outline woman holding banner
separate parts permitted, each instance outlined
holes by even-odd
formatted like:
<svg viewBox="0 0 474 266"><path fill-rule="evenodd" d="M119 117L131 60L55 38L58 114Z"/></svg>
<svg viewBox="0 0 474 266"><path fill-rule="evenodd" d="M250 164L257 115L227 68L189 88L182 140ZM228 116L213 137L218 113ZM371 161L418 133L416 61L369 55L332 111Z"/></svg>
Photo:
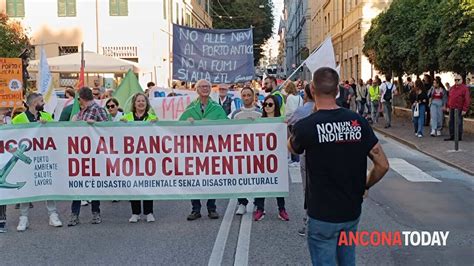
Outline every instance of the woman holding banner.
<svg viewBox="0 0 474 266"><path fill-rule="evenodd" d="M125 122L130 121L137 121L154 122L159 119L153 114L149 113L151 105L147 96L143 93L136 93L132 98L132 103L131 112L127 113L122 117L121 121ZM138 200L131 200L132 215L128 222L132 223L137 223L140 219L140 215L142 211L141 204L142 206L142 201ZM155 218L153 214L153 200L143 200L143 214L146 215L146 222L154 222ZM107 102L107 109L109 104L112 104Z"/></svg>
<svg viewBox="0 0 474 266"><path fill-rule="evenodd" d="M263 103L263 108L262 117L281 117L279 102L276 96L272 95L268 95L265 99ZM259 221L263 219L265 215L264 204L265 198L255 198L255 204L257 208L254 213L253 217L255 221ZM279 219L285 221L289 221L289 217L285 209L285 199L282 197L277 197L277 203L279 211L279 216L278 214Z"/></svg>
<svg viewBox="0 0 474 266"><path fill-rule="evenodd" d="M113 98L109 98L106 102L106 109L109 117L109 121L114 121L114 122L122 120L123 114L119 109L119 103L117 99Z"/></svg>

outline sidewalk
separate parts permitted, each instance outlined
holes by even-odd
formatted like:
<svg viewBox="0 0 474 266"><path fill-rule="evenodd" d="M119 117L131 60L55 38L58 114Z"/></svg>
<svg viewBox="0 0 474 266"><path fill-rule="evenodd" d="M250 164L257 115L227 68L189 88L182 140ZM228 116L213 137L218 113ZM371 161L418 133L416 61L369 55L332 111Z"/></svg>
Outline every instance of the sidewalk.
<svg viewBox="0 0 474 266"><path fill-rule="evenodd" d="M374 130L420 151L434 158L474 176L474 134L463 134L463 140L459 142L459 150L454 152L454 141L444 141L444 138L447 138L449 134L447 128L443 128L443 136L432 137L429 135L430 131L429 127L424 128L424 138L419 138L415 136L413 125L411 121L406 118L397 117L393 117L392 122L392 127L384 129L385 121L383 118L379 118L379 123L373 126Z"/></svg>

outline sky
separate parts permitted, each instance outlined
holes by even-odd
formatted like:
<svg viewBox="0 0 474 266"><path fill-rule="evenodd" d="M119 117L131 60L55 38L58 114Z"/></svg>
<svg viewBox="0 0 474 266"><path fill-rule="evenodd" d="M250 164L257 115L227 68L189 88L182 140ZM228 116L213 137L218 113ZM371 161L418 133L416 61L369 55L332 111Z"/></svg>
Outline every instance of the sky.
<svg viewBox="0 0 474 266"><path fill-rule="evenodd" d="M274 8L273 13L274 17L274 21L273 36L268 40L267 44L264 48L265 52L268 57L271 48L271 56L273 57L277 57L278 53L278 48L279 44L278 42L279 38L278 33L278 29L280 20L284 6L284 0L273 0Z"/></svg>

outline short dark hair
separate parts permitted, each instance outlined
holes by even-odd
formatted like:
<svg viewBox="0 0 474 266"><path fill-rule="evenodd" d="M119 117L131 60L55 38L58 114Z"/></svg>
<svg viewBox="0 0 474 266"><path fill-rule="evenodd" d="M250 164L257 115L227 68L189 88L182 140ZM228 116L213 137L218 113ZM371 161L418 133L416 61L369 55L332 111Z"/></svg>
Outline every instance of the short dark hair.
<svg viewBox="0 0 474 266"><path fill-rule="evenodd" d="M79 98L88 101L92 101L94 99L93 96L92 90L88 87L81 87L78 92L79 96Z"/></svg>
<svg viewBox="0 0 474 266"><path fill-rule="evenodd" d="M241 89L241 93L245 90L250 90L252 94L252 95L256 95L255 94L254 90L250 87L248 86L246 86Z"/></svg>
<svg viewBox="0 0 474 266"><path fill-rule="evenodd" d="M107 105L111 102L113 102L118 108L119 104L119 103L117 99L115 98L110 98L106 101L106 105Z"/></svg>
<svg viewBox="0 0 474 266"><path fill-rule="evenodd" d="M387 81L391 81L392 77L390 73L387 73L385 76L385 80Z"/></svg>
<svg viewBox="0 0 474 266"><path fill-rule="evenodd" d="M70 87L72 86L67 86L65 90L65 95L68 94L72 96L74 99L75 95L75 91L74 88Z"/></svg>
<svg viewBox="0 0 474 266"><path fill-rule="evenodd" d="M35 99L42 96L40 93L38 93L32 92L34 93L30 93L26 98L26 105L29 106L30 106Z"/></svg>
<svg viewBox="0 0 474 266"><path fill-rule="evenodd" d="M148 82L147 85L147 87L154 86L155 86L155 83L153 82Z"/></svg>
<svg viewBox="0 0 474 266"><path fill-rule="evenodd" d="M306 84L304 88L304 92L307 98L313 101L314 101L313 96L311 92L311 86L310 84Z"/></svg>
<svg viewBox="0 0 474 266"><path fill-rule="evenodd" d="M329 95L337 95L338 89L339 74L333 69L328 67L322 67L315 71L313 75L313 83L315 91L318 94Z"/></svg>
<svg viewBox="0 0 474 266"><path fill-rule="evenodd" d="M274 85L277 85L277 81L275 77L273 76L267 76L266 79L272 80L270 81L276 84Z"/></svg>

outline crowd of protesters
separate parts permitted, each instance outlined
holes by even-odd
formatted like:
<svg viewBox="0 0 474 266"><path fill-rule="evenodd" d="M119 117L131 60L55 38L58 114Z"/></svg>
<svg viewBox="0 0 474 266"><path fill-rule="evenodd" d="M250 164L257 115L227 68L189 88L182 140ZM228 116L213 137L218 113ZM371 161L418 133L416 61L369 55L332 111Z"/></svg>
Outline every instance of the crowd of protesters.
<svg viewBox="0 0 474 266"><path fill-rule="evenodd" d="M193 122L197 120L247 119L250 123L257 119L278 118L287 123L289 135L288 144L290 165L300 166L303 183L304 202L302 206L307 212L300 234L307 235L309 249L313 263L353 265L355 261L355 247L337 246L337 239L341 231L356 231L360 218L362 201L369 188L379 181L388 170L388 161L370 125L379 121L379 114L383 113L385 129L392 127L393 98L397 95L406 92L413 114L413 123L416 136L423 137L424 118L429 116L431 136L440 136L443 125L444 112L449 111L450 118L449 127L450 136L446 140L454 140L454 110L459 109L460 118L466 114L470 99L469 93L460 76L455 77L455 85L447 89L439 77L432 80L428 74L412 83L410 77L401 87L387 74L383 81L377 76L367 81L351 79L347 81L340 81L337 72L329 68L320 68L313 75L311 82L297 81L286 81L279 86L275 77L266 77L260 92L247 83L240 88L223 84L217 85L218 97L216 101L210 97L213 87L207 80L200 80L192 86L198 96L185 110L178 120ZM83 87L76 91L72 88L66 89L65 96L72 100L78 93L80 112L72 115L72 104L64 109L60 121L84 121L91 124L107 121L121 122L138 121L153 123L159 120L151 107L148 96L156 85L150 81L145 92L135 94L131 101L131 110L123 110L117 99L111 97L111 92L102 88L98 82L94 82L94 88ZM0 124L49 123L53 121L52 115L44 111L44 100L40 94L31 93L26 97L25 106L14 110L0 109ZM81 206L91 204L92 224L102 223L100 201L77 201L72 202L68 226L78 226ZM317 135L345 133L341 132L328 132L325 124L350 123L352 130L358 130L362 133L355 139L339 139L335 142L325 141ZM143 213L147 222L155 222L152 200L132 200L130 223L138 223ZM28 211L31 206L28 202L19 205L20 213L17 231L25 231L29 226ZM46 201L50 225L56 227L63 226L54 201ZM254 198L253 221L261 221L265 216L265 198ZM190 221L201 218L201 199L192 199L191 213L186 217ZM278 219L289 222L290 218L285 207L285 198L277 197ZM215 199L208 199L206 205L208 217L213 220L219 218ZM239 197L236 215L244 215L247 211L248 199ZM6 206L0 206L0 232L5 232ZM230 94L228 90L238 90L240 94L239 101ZM95 102L99 99L105 99L105 109ZM372 168L367 172L367 157L373 162ZM176 83L177 89L186 87L186 83ZM338 167L338 161L348 162L345 167ZM165 96L172 97L177 95L174 91ZM338 134L347 137L352 134Z"/></svg>

